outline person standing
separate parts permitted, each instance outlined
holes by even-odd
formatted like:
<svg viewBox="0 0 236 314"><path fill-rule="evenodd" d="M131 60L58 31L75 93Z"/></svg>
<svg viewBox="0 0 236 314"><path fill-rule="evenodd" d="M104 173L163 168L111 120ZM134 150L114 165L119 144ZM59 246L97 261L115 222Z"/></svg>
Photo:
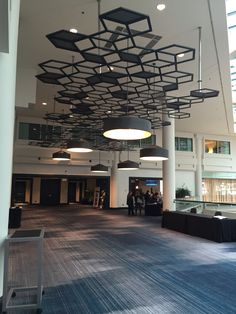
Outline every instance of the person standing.
<svg viewBox="0 0 236 314"><path fill-rule="evenodd" d="M134 215L134 214L135 198L133 192L129 192L127 196L128 213L128 215Z"/></svg>
<svg viewBox="0 0 236 314"><path fill-rule="evenodd" d="M139 212L140 216L141 214L141 213L143 205L143 197L141 192L137 191L135 197L135 214L137 215L138 210Z"/></svg>
<svg viewBox="0 0 236 314"><path fill-rule="evenodd" d="M100 203L99 201L100 204L99 206L101 210L102 208L103 210L105 199L106 194L104 190L102 190L101 192L100 199Z"/></svg>

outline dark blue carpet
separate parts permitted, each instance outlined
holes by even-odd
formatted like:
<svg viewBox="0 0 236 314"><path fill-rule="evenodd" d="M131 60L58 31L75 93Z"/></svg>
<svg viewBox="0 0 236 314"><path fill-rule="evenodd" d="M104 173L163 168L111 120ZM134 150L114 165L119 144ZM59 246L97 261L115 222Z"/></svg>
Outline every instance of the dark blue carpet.
<svg viewBox="0 0 236 314"><path fill-rule="evenodd" d="M23 214L23 228L34 228L45 227L46 231L44 251L45 294L43 298L43 313L53 314L78 313L84 314L89 313L99 314L108 313L189 313L220 313L225 314L236 313L236 243L216 243L160 228L161 217L130 217L123 211L115 212L65 207L58 209L53 208L25 210ZM24 253L18 252L18 259Z"/></svg>

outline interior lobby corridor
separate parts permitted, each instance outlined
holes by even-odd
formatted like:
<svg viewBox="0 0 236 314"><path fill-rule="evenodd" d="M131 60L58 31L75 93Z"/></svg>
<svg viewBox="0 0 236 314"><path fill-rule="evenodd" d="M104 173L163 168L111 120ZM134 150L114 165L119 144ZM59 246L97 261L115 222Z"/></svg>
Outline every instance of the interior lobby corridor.
<svg viewBox="0 0 236 314"><path fill-rule="evenodd" d="M41 208L24 208L23 213L22 229L31 229L45 228L44 251L44 293L42 306L44 314L89 313L99 314L110 313L202 313L236 313L236 243L216 243L204 239L196 238L161 228L161 217L128 216L126 211L105 211L72 205L59 207ZM16 246L12 249L11 266L11 271L14 275L13 281L21 280L25 283L29 283L34 272L33 255L30 248L26 249L20 249Z"/></svg>

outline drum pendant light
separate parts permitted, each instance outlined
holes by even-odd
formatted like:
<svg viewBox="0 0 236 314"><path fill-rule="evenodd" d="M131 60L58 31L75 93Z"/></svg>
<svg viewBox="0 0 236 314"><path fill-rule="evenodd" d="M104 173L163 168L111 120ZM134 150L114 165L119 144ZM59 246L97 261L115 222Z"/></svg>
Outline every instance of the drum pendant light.
<svg viewBox="0 0 236 314"><path fill-rule="evenodd" d="M140 158L141 160L150 161L160 161L167 160L168 158L168 150L156 145L152 145L152 146L145 148L141 149L140 152ZM154 75L156 71L155 64L153 64L153 69ZM155 88L155 75L154 77L154 90ZM155 138L154 128L153 131L153 137ZM148 93L150 97L150 89L148 92ZM155 117L153 112L153 118ZM151 81L152 80L148 81L151 82Z"/></svg>
<svg viewBox="0 0 236 314"><path fill-rule="evenodd" d="M108 167L100 163L100 150L99 152L99 163L93 166L91 166L91 172L100 173L108 172Z"/></svg>
<svg viewBox="0 0 236 314"><path fill-rule="evenodd" d="M147 138L151 136L151 122L148 120L134 116L130 116L128 111L130 103L129 100L129 77L127 74L126 91L126 98L127 102L126 109L127 109L126 116L111 117L104 119L103 130L103 136L107 138L119 140L137 140ZM129 39L127 39L127 51L129 51ZM129 63L127 59L127 67L128 69Z"/></svg>
<svg viewBox="0 0 236 314"><path fill-rule="evenodd" d="M150 161L163 161L168 159L168 150L158 146L152 146L150 147L141 149L140 152L140 158L141 160Z"/></svg>
<svg viewBox="0 0 236 314"><path fill-rule="evenodd" d="M96 164L98 165L91 166L91 172L100 173L108 172L108 167L104 165L100 164Z"/></svg>
<svg viewBox="0 0 236 314"><path fill-rule="evenodd" d="M139 164L130 160L128 160L118 163L118 169L121 170L137 170L139 168Z"/></svg>
<svg viewBox="0 0 236 314"><path fill-rule="evenodd" d="M70 160L70 154L61 150L61 151L56 152L52 154L52 159L54 160L61 161L65 161Z"/></svg>
<svg viewBox="0 0 236 314"><path fill-rule="evenodd" d="M128 160L121 162L119 162L117 166L119 170L137 170L139 168L139 164L136 162L129 160L129 149L127 150L128 156Z"/></svg>
<svg viewBox="0 0 236 314"><path fill-rule="evenodd" d="M112 117L104 119L103 131L103 135L108 138L120 140L135 140L147 138L151 136L151 122L148 120L132 116L122 116L120 117Z"/></svg>
<svg viewBox="0 0 236 314"><path fill-rule="evenodd" d="M69 140L67 144L67 151L72 152L76 152L85 153L92 152L92 149L90 147L88 142L84 140Z"/></svg>

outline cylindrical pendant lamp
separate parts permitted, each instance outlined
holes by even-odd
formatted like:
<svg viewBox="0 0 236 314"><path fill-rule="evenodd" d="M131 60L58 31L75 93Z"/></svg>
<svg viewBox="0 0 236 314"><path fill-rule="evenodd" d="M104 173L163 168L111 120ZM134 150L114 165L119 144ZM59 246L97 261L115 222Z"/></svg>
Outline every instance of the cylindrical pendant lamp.
<svg viewBox="0 0 236 314"><path fill-rule="evenodd" d="M104 119L103 131L103 135L108 138L120 140L134 140L143 139L151 136L151 122L148 120L137 117L129 116L123 116L119 117L112 117Z"/></svg>

